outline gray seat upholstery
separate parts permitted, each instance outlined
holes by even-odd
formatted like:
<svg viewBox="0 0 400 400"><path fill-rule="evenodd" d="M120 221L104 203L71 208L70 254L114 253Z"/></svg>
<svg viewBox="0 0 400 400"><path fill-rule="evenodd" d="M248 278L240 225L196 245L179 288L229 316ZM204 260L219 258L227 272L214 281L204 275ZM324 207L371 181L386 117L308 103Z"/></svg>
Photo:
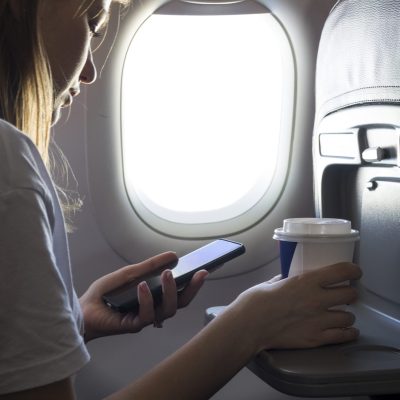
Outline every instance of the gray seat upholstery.
<svg viewBox="0 0 400 400"><path fill-rule="evenodd" d="M385 103L400 104L400 2L396 0L341 0L336 3L327 20L321 37L317 64L316 87L316 111L319 119L332 112L353 105L371 103Z"/></svg>
<svg viewBox="0 0 400 400"><path fill-rule="evenodd" d="M332 9L321 36L317 64L316 87L316 113L313 146L315 201L317 215L350 219L355 227L360 230L361 239L354 260L359 263L364 273L358 286L361 297L353 308L362 335L347 356L347 360L353 367L342 377L348 380L347 394L400 394L400 291L398 285L400 281L400 45L400 0L340 0ZM343 372L348 367L343 363Z"/></svg>

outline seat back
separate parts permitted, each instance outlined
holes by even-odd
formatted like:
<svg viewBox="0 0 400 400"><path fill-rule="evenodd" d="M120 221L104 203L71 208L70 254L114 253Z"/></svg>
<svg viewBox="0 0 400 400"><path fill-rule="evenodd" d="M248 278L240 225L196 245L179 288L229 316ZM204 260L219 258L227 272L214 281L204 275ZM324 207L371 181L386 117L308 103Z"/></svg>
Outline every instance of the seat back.
<svg viewBox="0 0 400 400"><path fill-rule="evenodd" d="M317 216L346 218L352 220L354 226L360 230L361 238L354 261L359 262L364 273L360 286L363 301L378 312L400 321L400 211L400 6L400 2L393 0L342 0L336 4L325 26L321 39L317 65L316 90L316 118L313 143L315 202Z"/></svg>
<svg viewBox="0 0 400 400"><path fill-rule="evenodd" d="M349 308L356 316L361 335L356 342L307 350L264 352L249 366L255 373L276 388L289 394L316 397L372 395L392 395L400 399L400 280L400 48L400 0L339 0L332 10L323 29L318 54L316 84L316 113L313 140L314 191L316 215L322 217L344 218L352 221L353 227L360 230L360 239L355 252L355 261L360 264L364 274L358 285L360 299Z"/></svg>
<svg viewBox="0 0 400 400"><path fill-rule="evenodd" d="M356 342L305 350L285 350L262 352L248 365L252 371L278 390L296 396L321 397L371 395L378 399L400 398L400 192L400 48L400 0L339 0L326 21L320 43L317 64L316 91L316 115L313 139L314 191L316 216L350 219L354 228L360 229L360 239L355 252L355 261L359 263L364 273L358 285L360 296L359 300L349 308L356 316L361 335Z"/></svg>

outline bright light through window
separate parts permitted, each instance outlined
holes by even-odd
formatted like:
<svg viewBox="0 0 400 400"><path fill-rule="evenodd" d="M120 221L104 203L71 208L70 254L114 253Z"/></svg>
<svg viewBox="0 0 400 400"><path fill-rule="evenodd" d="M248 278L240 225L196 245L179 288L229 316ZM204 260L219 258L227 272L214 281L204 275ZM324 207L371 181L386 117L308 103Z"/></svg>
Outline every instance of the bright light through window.
<svg viewBox="0 0 400 400"><path fill-rule="evenodd" d="M278 154L278 142L280 130L282 99L282 65L281 42L285 39L282 29L270 14L257 14L218 16L175 16L154 14L144 23L133 38L126 57L122 85L122 125L125 180L130 197L140 201L148 210L166 220L185 223L207 223L233 218L245 212L260 200L267 190L273 176Z"/></svg>

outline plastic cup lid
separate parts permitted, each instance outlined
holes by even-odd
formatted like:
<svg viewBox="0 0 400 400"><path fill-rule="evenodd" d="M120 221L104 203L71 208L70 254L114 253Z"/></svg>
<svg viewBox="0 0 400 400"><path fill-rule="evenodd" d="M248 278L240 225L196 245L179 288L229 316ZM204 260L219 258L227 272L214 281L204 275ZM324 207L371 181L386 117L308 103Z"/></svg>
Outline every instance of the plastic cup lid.
<svg viewBox="0 0 400 400"><path fill-rule="evenodd" d="M275 230L274 239L290 240L290 238L296 237L300 238L315 237L319 236L322 237L358 237L358 231L351 229L351 222L345 219L323 218L292 218L290 219L285 219L283 223L283 227Z"/></svg>
<svg viewBox="0 0 400 400"><path fill-rule="evenodd" d="M294 218L290 219L285 219L283 225L283 232L290 234L300 234L323 235L342 234L346 234L351 232L351 222L347 220L342 219L320 218Z"/></svg>

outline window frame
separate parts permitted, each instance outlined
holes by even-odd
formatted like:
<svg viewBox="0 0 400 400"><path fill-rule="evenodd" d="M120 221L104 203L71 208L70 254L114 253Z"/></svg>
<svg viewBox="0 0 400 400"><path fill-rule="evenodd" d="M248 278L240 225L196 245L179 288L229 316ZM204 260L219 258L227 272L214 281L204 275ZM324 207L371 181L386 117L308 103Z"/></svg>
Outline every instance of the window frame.
<svg viewBox="0 0 400 400"><path fill-rule="evenodd" d="M284 69L282 73L284 77L282 92L282 110L280 122L280 133L277 159L272 178L264 193L254 205L246 211L235 217L216 222L194 223L175 222L158 216L147 207L139 197L134 195L134 189L128 187L130 183L124 182L126 192L130 203L135 212L139 217L149 228L168 236L182 238L198 239L233 235L250 228L267 216L279 199L284 189L289 168L293 130L293 117L294 113L296 72L293 52L289 38L285 30L277 18L271 13L272 17L280 28L282 33L282 64ZM124 50L124 54L126 54L135 34L143 23L153 14L192 15L219 15L247 13L268 13L269 11L267 7L251 0L230 3L221 5L188 3L174 0L153 11L142 23L139 27L135 27L123 33L131 38Z"/></svg>

